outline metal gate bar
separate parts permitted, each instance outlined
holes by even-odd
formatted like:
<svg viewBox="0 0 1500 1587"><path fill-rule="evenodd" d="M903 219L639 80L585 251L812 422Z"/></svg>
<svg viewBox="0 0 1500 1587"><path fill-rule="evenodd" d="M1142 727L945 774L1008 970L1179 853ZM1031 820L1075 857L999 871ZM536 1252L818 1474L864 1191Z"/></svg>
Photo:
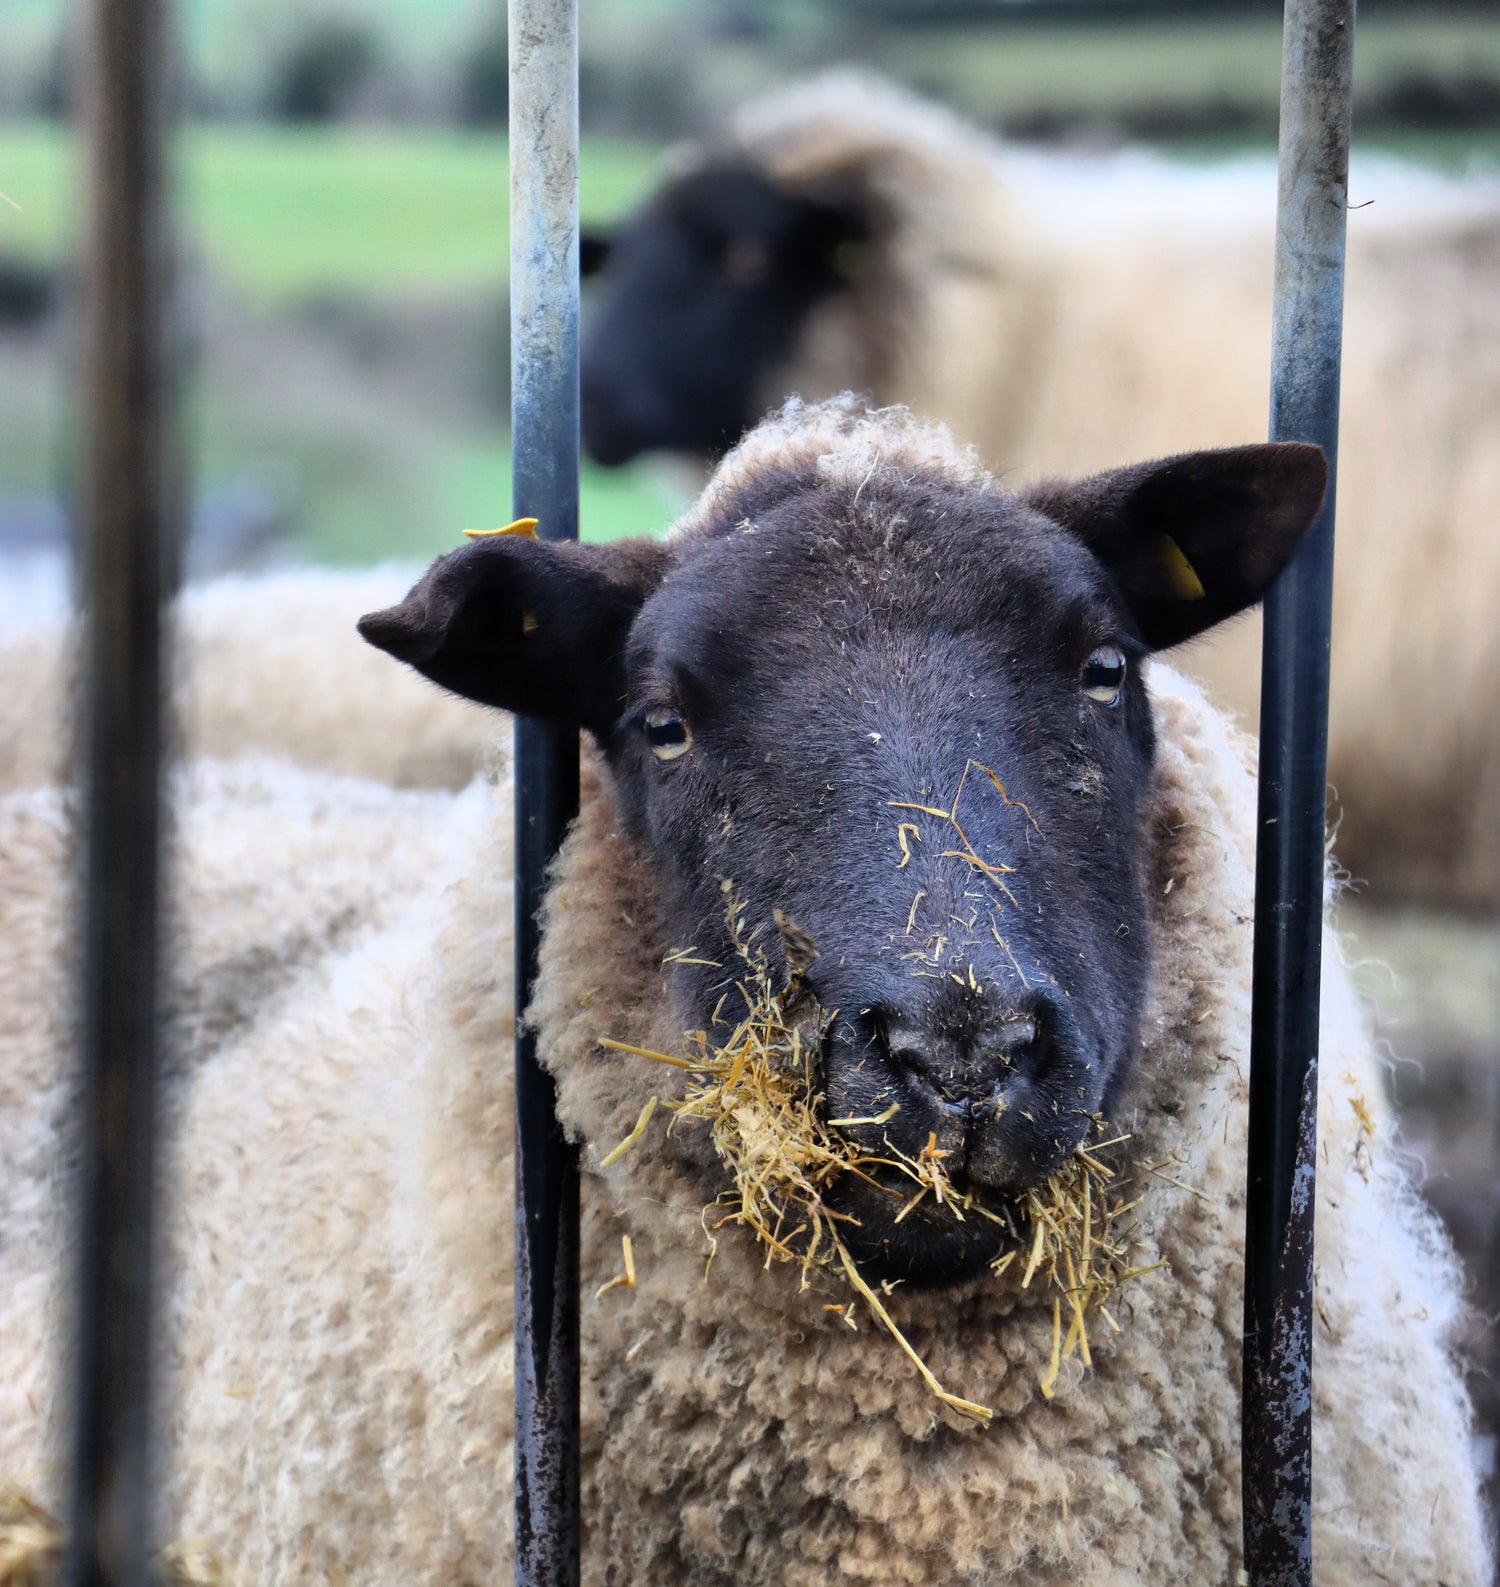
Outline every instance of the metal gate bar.
<svg viewBox="0 0 1500 1587"><path fill-rule="evenodd" d="M520 1021L535 982L546 871L579 804L577 731L517 718L515 730L517 1093L516 1262L516 1581L524 1587L571 1587L579 1577L579 1490L578 1161L555 1120L555 1087L537 1059L534 1037ZM515 516L534 516L547 539L578 539L578 141L576 0L509 0L509 73L513 503Z"/></svg>
<svg viewBox="0 0 1500 1587"><path fill-rule="evenodd" d="M153 1515L149 1449L158 952L163 743L163 607L173 581L176 513L168 325L169 254L165 190L166 0L95 0L88 9L87 170L80 519L87 634L83 771L86 792L76 1370L68 1581L75 1587L146 1587Z"/></svg>
<svg viewBox="0 0 1500 1587"><path fill-rule="evenodd" d="M1251 1587L1311 1587L1311 1339L1317 1071L1323 907L1328 697L1335 495L1354 9L1352 0L1287 0L1284 25L1270 438L1316 442L1326 451L1330 469L1328 494L1303 547L1265 601L1252 1013L1242 1446L1245 1559Z"/></svg>

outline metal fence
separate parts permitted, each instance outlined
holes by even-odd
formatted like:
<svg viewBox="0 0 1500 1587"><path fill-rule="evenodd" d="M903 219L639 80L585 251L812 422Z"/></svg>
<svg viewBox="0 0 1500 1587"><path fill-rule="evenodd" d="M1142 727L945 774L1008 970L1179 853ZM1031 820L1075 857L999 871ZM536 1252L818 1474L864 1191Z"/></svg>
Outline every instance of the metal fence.
<svg viewBox="0 0 1500 1587"><path fill-rule="evenodd" d="M1303 546L1265 602L1251 1047L1242 1440L1242 1492L1247 1568L1256 1587L1311 1584L1311 1374L1314 1195L1333 548L1354 10L1351 0L1288 0L1284 26L1270 428L1272 440L1316 441L1329 458L1328 494Z"/></svg>
<svg viewBox="0 0 1500 1587"><path fill-rule="evenodd" d="M163 0L97 1L89 7L86 43L87 185L80 503L82 565L88 634L83 765L87 819L83 959L77 1371L69 1581L76 1587L112 1584L145 1587L151 1559L150 1395L156 1080L160 1065L157 1006L163 745L163 622L177 546L169 320L170 273L166 202L166 15Z"/></svg>
<svg viewBox="0 0 1500 1587"><path fill-rule="evenodd" d="M82 541L89 634L85 772L87 821L76 1408L68 1579L73 1587L145 1587L152 1561L151 1296L163 752L163 609L172 585L178 539L169 317L170 252L164 181L168 55L165 0L93 0L89 10L87 321L83 366ZM1333 515L1333 487L1306 545L1267 602L1251 1086L1244 1425L1245 1556L1251 1587L1310 1585L1312 1219ZM577 538L577 0L511 0L512 322L516 511L538 512L547 537ZM554 1120L552 1086L523 1027L517 1036L517 1581L535 1587L578 1580L578 1170ZM1289 0L1286 8L1271 436L1312 441L1335 458L1353 14L1349 0ZM517 977L522 1007L536 971L538 909L546 867L578 802L577 735L517 723Z"/></svg>
<svg viewBox="0 0 1500 1587"><path fill-rule="evenodd" d="M511 318L514 515L537 514L539 532L551 539L577 539L579 425L577 0L510 0ZM574 1583L579 1575L579 1476L578 1162L555 1121L553 1081L539 1064L533 1032L517 1021L516 1335L516 1571L518 1583ZM526 1007L537 971L538 924L547 868L579 803L577 731L518 718L515 725L516 831L516 980L518 1009Z"/></svg>

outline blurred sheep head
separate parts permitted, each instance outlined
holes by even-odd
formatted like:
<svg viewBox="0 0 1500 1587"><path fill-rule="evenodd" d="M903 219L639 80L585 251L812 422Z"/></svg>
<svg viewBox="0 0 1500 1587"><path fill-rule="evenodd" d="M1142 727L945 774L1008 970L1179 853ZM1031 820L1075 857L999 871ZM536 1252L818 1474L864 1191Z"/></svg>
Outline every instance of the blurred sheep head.
<svg viewBox="0 0 1500 1587"><path fill-rule="evenodd" d="M873 223L867 205L835 187L790 193L748 165L720 164L693 171L666 186L637 217L613 234L590 233L581 240L582 273L602 277L583 348L581 364L581 425L583 444L593 460L611 467L656 450L717 458L785 394L775 381L816 306L843 291L858 268Z"/></svg>

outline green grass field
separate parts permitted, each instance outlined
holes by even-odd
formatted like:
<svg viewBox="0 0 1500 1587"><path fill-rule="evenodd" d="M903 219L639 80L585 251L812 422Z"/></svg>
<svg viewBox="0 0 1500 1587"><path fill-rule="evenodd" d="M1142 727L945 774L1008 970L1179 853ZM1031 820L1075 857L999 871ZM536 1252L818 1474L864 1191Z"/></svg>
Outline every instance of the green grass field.
<svg viewBox="0 0 1500 1587"><path fill-rule="evenodd" d="M182 133L177 154L184 228L191 243L235 289L257 303L272 304L334 294L373 295L467 291L504 278L508 250L506 144L499 136L414 129L308 128L193 126ZM50 123L0 121L0 189L19 209L0 203L0 252L50 259L63 253L74 216L75 174L67 135ZM643 142L586 138L581 161L581 208L585 221L607 221L630 209L650 188L661 166L660 150ZM1366 140L1454 168L1475 162L1500 165L1500 131L1481 134L1422 134ZM1211 152L1228 152L1234 140L1212 141Z"/></svg>
<svg viewBox="0 0 1500 1587"><path fill-rule="evenodd" d="M257 313L324 298L383 300L497 292L508 270L507 153L503 137L447 132L189 127L178 143L182 225L192 249ZM319 561L358 562L435 553L456 543L460 529L502 523L510 514L509 433L464 419L443 435L420 425L400 444L323 413L314 394L235 390L209 377L193 411L200 477L213 479L270 462L293 479L302 547ZM73 224L75 181L70 142L58 128L39 123L0 124L0 189L19 209L0 203L0 253L50 260L65 253ZM583 475L581 517L591 539L660 531L683 504L649 472L590 468ZM654 180L660 156L645 145L592 139L582 153L581 208L587 220L607 220L630 208ZM13 426L0 450L12 486L38 487L56 467L57 420L20 393L0 405Z"/></svg>
<svg viewBox="0 0 1500 1587"><path fill-rule="evenodd" d="M182 134L176 154L183 228L192 244L234 288L262 304L326 295L465 291L504 279L508 259L507 146L500 136L411 129L311 128L191 126ZM63 252L73 220L76 179L70 139L54 125L36 122L0 123L0 188L19 209L0 204L0 252L47 258ZM659 168L659 152L646 144L590 138L581 153L580 207L585 220L605 221L629 209L651 185Z"/></svg>

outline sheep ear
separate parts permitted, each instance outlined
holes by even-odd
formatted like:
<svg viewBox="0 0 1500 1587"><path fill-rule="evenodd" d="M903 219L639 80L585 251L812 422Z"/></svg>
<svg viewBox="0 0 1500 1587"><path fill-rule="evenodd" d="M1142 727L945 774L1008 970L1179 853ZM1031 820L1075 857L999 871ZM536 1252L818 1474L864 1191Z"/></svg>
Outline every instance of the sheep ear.
<svg viewBox="0 0 1500 1587"><path fill-rule="evenodd" d="M641 540L598 546L546 542L509 534L463 546L438 560L399 605L361 617L357 628L363 637L453 693L519 714L579 725L605 740L613 727L624 697L624 645L637 613L664 573L669 554L664 544Z"/></svg>
<svg viewBox="0 0 1500 1587"><path fill-rule="evenodd" d="M1293 555L1323 502L1328 470L1320 447L1298 443L1277 443L1193 453L1106 473L1075 484L1046 484L1026 493L1028 503L1068 528L1093 551L1112 573L1148 645L1159 649L1185 641L1260 600Z"/></svg>

